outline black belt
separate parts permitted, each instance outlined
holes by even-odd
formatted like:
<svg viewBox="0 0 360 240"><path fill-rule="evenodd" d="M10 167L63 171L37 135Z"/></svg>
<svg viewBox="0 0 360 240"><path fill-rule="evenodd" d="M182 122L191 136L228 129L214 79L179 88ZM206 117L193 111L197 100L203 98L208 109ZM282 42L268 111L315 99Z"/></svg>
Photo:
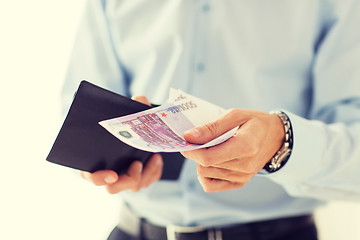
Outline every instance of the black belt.
<svg viewBox="0 0 360 240"><path fill-rule="evenodd" d="M119 229L134 236L137 235L136 239L149 240L240 240L238 239L245 240L269 240L277 238L307 227L314 226L314 220L312 215L307 215L255 222L243 224L238 224L229 226L209 228L197 227L184 227L171 225L166 227L161 227L150 223L143 219L137 218L129 209L123 208L122 211L121 221L118 226Z"/></svg>
<svg viewBox="0 0 360 240"><path fill-rule="evenodd" d="M142 237L147 240L222 240L249 240L258 239L267 240L274 239L305 227L308 226L314 225L313 215L306 215L304 216L293 217L243 224L235 225L226 227L216 228L186 227L174 226L162 227L156 226L145 221L142 221L141 226Z"/></svg>

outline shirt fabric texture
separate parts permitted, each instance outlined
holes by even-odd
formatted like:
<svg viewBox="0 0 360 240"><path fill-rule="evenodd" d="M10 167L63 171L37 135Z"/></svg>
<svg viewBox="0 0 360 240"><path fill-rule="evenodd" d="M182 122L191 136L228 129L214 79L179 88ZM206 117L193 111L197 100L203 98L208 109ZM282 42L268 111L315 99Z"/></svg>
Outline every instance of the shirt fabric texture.
<svg viewBox="0 0 360 240"><path fill-rule="evenodd" d="M282 169L272 174L255 176L241 189L206 194L197 180L196 165L192 160L186 160L178 181L159 181L137 193L125 192L119 194L122 200L140 216L155 224L161 225L174 224L188 226L215 226L256 221L310 213L318 206L329 200L360 201L360 32L358 28L360 21L360 0L305 0L301 1L275 0L269 1L221 0L102 0L90 0L87 5L75 44L63 91L64 107L68 107L79 83L83 79L124 95L146 95L151 103L160 104L168 97L169 88L177 88L225 108L255 109L268 112L274 109L283 109L290 118L293 129L294 146L290 159Z"/></svg>

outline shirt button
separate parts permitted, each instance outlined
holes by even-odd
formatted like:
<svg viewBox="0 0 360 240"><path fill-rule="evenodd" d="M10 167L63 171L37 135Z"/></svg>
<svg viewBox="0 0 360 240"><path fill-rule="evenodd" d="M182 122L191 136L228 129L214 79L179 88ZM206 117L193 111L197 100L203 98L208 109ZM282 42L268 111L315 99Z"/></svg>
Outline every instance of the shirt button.
<svg viewBox="0 0 360 240"><path fill-rule="evenodd" d="M204 13L206 13L210 11L210 5L207 3L203 5L202 9Z"/></svg>
<svg viewBox="0 0 360 240"><path fill-rule="evenodd" d="M189 189L193 189L195 186L195 182L193 181L189 181L188 183L188 187Z"/></svg>
<svg viewBox="0 0 360 240"><path fill-rule="evenodd" d="M198 63L197 66L197 71L199 72L203 72L205 69L205 65L202 63Z"/></svg>

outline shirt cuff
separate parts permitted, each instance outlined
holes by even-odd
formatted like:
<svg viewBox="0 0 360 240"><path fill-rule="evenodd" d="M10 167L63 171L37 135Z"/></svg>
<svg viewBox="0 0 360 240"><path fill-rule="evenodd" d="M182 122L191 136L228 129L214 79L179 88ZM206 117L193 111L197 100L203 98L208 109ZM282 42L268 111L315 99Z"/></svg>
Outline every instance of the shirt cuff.
<svg viewBox="0 0 360 240"><path fill-rule="evenodd" d="M320 121L308 120L286 111L284 111L288 116L292 125L293 131L293 148L290 157L284 166L279 171L269 174L264 175L273 181L281 185L289 186L289 184L299 184L305 181L315 174L321 167L321 160L324 155L324 151L326 143L324 124Z"/></svg>

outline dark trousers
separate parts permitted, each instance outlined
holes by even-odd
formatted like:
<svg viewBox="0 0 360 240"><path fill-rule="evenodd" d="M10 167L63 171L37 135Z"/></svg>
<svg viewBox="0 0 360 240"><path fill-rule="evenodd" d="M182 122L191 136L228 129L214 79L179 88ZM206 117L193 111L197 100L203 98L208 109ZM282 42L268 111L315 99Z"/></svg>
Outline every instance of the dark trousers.
<svg viewBox="0 0 360 240"><path fill-rule="evenodd" d="M317 230L315 224L310 224L312 225L305 226L289 232L285 234L278 236L274 238L267 238L266 235L255 232L251 232L251 236L243 240L317 240L318 238L317 234ZM108 239L109 240L147 240L149 239L138 237L140 238L135 238L123 232L118 228L115 228L111 233ZM234 237L226 238L224 236L223 240L242 240L242 236L232 236ZM165 239L156 239L157 240L167 240ZM151 240L155 240L155 239L151 239Z"/></svg>

